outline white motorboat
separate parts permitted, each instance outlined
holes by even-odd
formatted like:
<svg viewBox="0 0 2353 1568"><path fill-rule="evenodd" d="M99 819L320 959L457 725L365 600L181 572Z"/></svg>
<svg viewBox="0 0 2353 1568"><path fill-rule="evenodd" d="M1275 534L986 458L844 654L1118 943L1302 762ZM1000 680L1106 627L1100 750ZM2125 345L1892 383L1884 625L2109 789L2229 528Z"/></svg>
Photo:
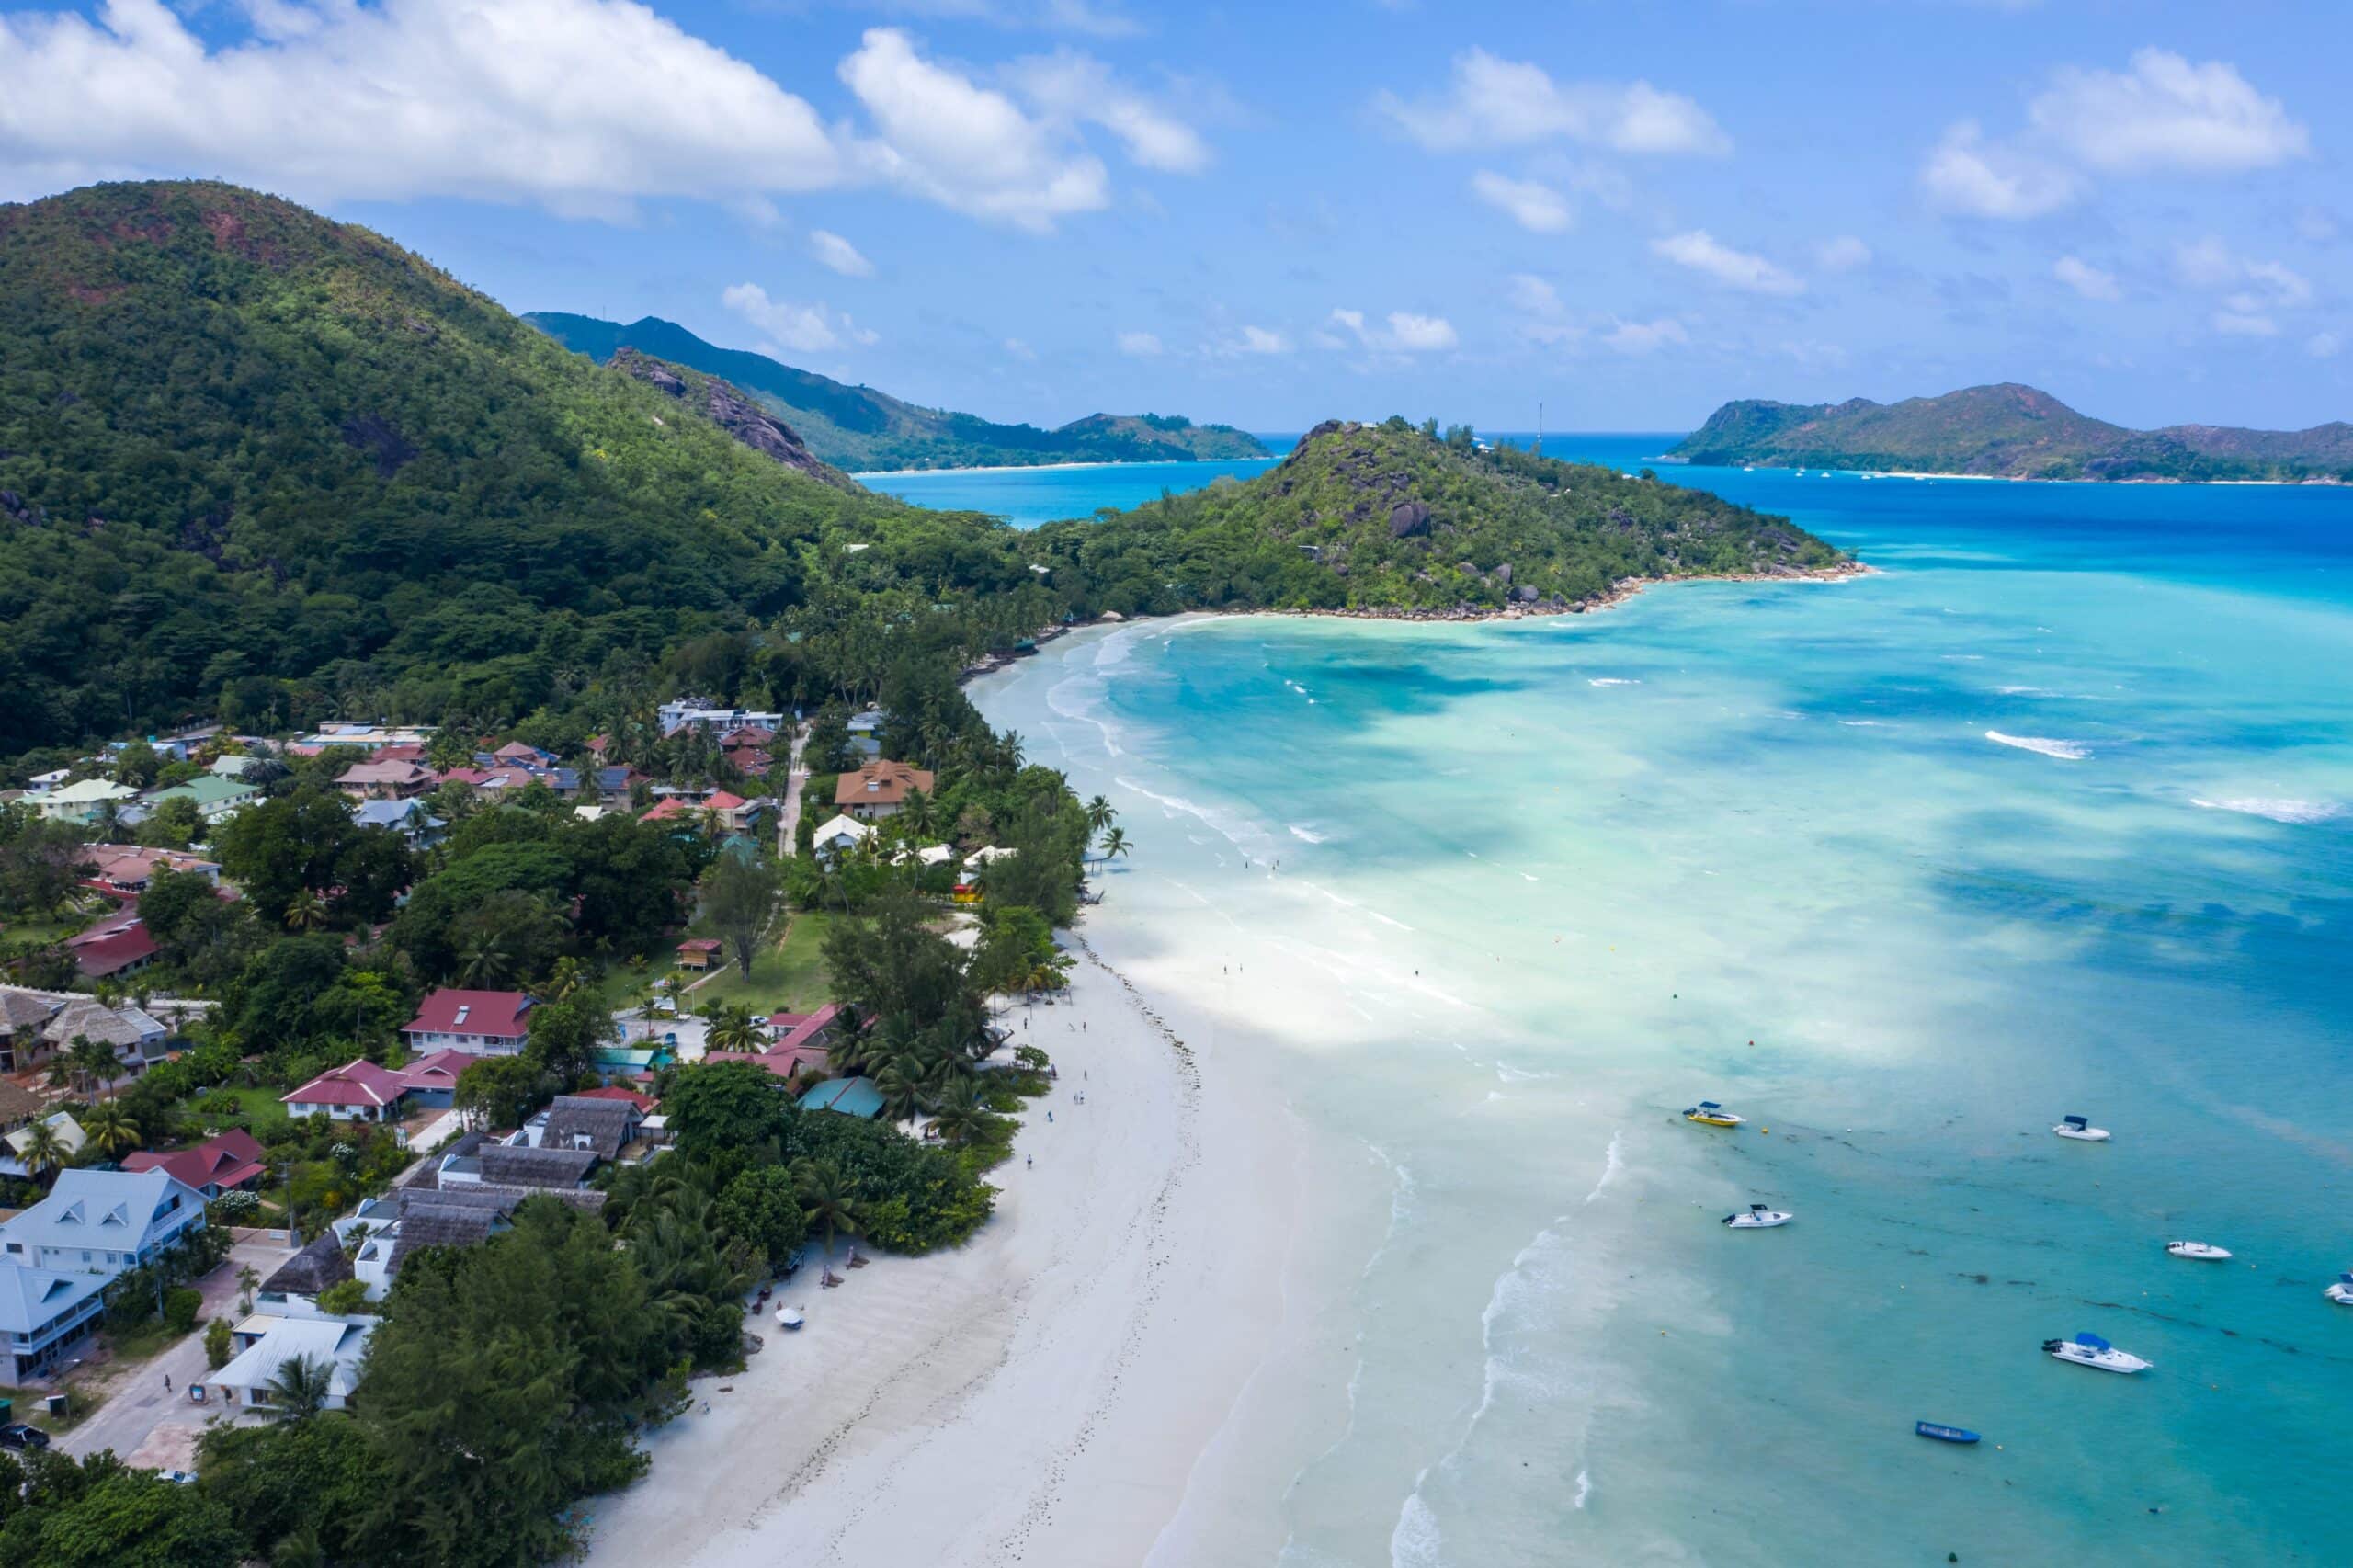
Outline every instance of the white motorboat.
<svg viewBox="0 0 2353 1568"><path fill-rule="evenodd" d="M2167 1244L2165 1249L2169 1255L2185 1259L2213 1261L2227 1261L2234 1256L2229 1249L2196 1241L2177 1240Z"/></svg>
<svg viewBox="0 0 2353 1568"><path fill-rule="evenodd" d="M1747 1211L1725 1216L1722 1222L1730 1228L1740 1229L1775 1228L1785 1225L1793 1219L1793 1213L1773 1210L1760 1203L1752 1203Z"/></svg>
<svg viewBox="0 0 2353 1568"><path fill-rule="evenodd" d="M805 1321L805 1313L802 1308L779 1303L774 1314L779 1326L789 1332L797 1332L802 1328Z"/></svg>
<svg viewBox="0 0 2353 1568"><path fill-rule="evenodd" d="M2115 1347L2097 1335L2080 1333L2072 1340L2054 1339L2044 1342L2043 1350L2053 1358L2121 1374L2135 1374L2150 1368L2153 1363Z"/></svg>
<svg viewBox="0 0 2353 1568"><path fill-rule="evenodd" d="M2112 1136L2108 1130L2089 1126L2086 1117L2068 1115L2051 1129L2056 1135L2076 1141L2099 1142L2109 1141Z"/></svg>
<svg viewBox="0 0 2353 1568"><path fill-rule="evenodd" d="M2338 1277L2337 1280L2325 1288L2324 1293L2326 1299L2340 1306L2353 1307L2353 1272L2344 1272Z"/></svg>

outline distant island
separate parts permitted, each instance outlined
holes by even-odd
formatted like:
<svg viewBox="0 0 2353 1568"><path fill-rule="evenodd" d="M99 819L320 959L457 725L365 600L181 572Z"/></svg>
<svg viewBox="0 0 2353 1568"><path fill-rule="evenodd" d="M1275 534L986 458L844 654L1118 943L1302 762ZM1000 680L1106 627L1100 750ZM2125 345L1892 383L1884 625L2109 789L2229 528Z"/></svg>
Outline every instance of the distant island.
<svg viewBox="0 0 2353 1568"><path fill-rule="evenodd" d="M1762 400L1737 400L1718 409L1701 428L1665 454L1670 460L1699 464L1814 467L2023 478L2152 482L2243 481L2353 483L2353 424L2336 422L2292 433L2193 425L2141 432L2080 415L2044 392L2017 383L2000 383L1884 404L1859 398L1835 404L1798 405Z"/></svg>
<svg viewBox="0 0 2353 1568"><path fill-rule="evenodd" d="M730 381L797 432L820 461L852 472L1092 462L1246 460L1272 455L1255 437L1226 425L1196 425L1181 415L1094 414L1051 430L1025 424L999 424L968 414L922 407L866 386L853 386L781 363L767 355L716 347L676 324L649 316L626 325L584 315L535 312L521 318L574 351L605 364L625 349Z"/></svg>

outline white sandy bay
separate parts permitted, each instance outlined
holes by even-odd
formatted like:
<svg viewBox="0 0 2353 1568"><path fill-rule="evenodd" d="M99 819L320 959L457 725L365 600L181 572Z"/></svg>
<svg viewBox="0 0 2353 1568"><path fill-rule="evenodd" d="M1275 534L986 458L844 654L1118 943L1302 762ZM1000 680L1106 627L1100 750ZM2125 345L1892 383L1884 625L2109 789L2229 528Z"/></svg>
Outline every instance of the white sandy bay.
<svg viewBox="0 0 2353 1568"><path fill-rule="evenodd" d="M1248 1040L1151 1002L1096 961L1080 962L1067 1005L1011 1009L1013 1027L1051 1051L1062 1080L1027 1118L990 1223L963 1249L921 1258L879 1256L835 1290L818 1289L809 1268L778 1298L807 1308L808 1327L790 1336L766 1318L748 1324L767 1344L738 1377L698 1381L691 1412L650 1437L650 1476L597 1506L592 1561L751 1568L753 1564L1115 1563L1216 1561L1235 1528L1265 1540L1272 1517L1180 1517L1189 1482L1248 1460L1249 1446L1219 1437L1263 1365L1280 1369L1315 1309L1290 1283L1310 1148L1276 1097L1262 1092ZM1180 1051L1147 1007L1187 1041Z"/></svg>

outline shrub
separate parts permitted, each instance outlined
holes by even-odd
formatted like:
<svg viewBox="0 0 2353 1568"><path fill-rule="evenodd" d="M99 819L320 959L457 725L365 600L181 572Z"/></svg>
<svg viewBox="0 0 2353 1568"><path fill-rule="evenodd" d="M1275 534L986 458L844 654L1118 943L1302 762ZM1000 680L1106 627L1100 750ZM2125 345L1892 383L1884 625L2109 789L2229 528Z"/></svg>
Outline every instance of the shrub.
<svg viewBox="0 0 2353 1568"><path fill-rule="evenodd" d="M204 1337L204 1346L209 1368L217 1370L226 1365L233 1356L233 1341L231 1325L226 1318L216 1318L208 1324Z"/></svg>
<svg viewBox="0 0 2353 1568"><path fill-rule="evenodd" d="M337 1315L349 1315L369 1310L365 1282L355 1278L341 1281L319 1292L315 1301L322 1311Z"/></svg>
<svg viewBox="0 0 2353 1568"><path fill-rule="evenodd" d="M201 1292L192 1288L180 1287L168 1290L165 1295L164 1316L167 1328L176 1335L193 1331L202 1305Z"/></svg>

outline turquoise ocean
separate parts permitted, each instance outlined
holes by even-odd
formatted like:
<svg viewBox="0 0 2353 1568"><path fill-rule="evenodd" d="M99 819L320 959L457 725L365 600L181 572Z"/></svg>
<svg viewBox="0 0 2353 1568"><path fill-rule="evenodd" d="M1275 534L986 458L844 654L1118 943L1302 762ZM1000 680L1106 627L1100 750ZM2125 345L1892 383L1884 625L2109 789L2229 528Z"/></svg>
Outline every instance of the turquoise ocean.
<svg viewBox="0 0 2353 1568"><path fill-rule="evenodd" d="M2353 491L2317 487L2025 484L1660 467L1662 476L1790 516L1880 570L1841 585L1678 584L1606 613L1461 627L1209 616L1082 632L978 690L984 711L1120 812L1135 852L1108 870L1088 939L1248 1048L1319 1147L1336 1206L1319 1339L1347 1370L1294 1381L1291 1410L1256 1409L1259 1497L1236 1497L1233 1561L1322 1564L2335 1562L2353 1555L2353 1313L2321 1292L2353 1259ZM877 481L915 499L1040 520L1183 485L1190 465ZM2090 1330L2156 1364L2133 1379L2052 1363L2040 1342ZM1673 437L1552 437L1547 450L1640 468ZM1795 1212L1785 1230L1736 1234L1717 1221L1752 1200ZM2163 1244L2184 1236L2232 1247L2229 1264L2177 1261ZM1969 1450L1915 1438L1922 1417L1984 1432ZM1705 1096L1749 1119L1721 1132L1679 1119ZM2114 1131L2097 1147L2051 1135L2066 1112Z"/></svg>

